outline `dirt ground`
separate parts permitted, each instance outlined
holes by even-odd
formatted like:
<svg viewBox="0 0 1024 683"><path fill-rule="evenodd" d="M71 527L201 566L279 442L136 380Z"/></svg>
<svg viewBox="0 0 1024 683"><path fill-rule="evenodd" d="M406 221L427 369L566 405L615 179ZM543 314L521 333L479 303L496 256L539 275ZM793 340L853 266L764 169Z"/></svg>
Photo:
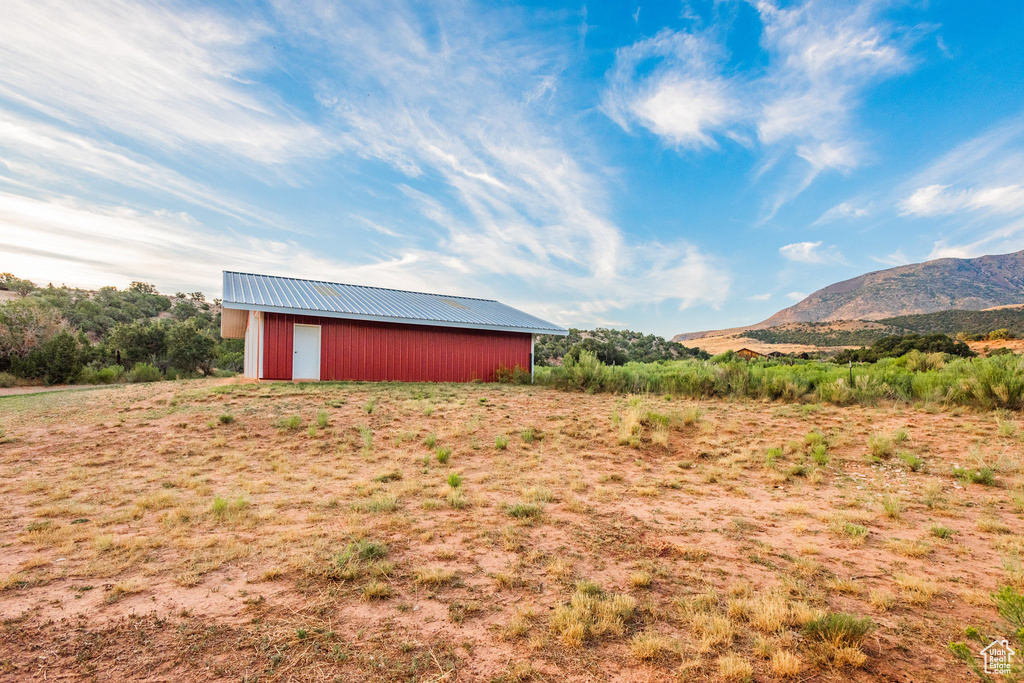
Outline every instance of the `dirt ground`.
<svg viewBox="0 0 1024 683"><path fill-rule="evenodd" d="M544 388L491 385L305 384L202 380L0 397L0 680L191 681L692 681L963 681L974 675L947 645L962 640L975 655L993 639L1015 636L990 597L1001 586L1024 588L1021 416L893 405L868 408L572 394ZM837 636L821 627L833 613L849 613L862 628Z"/></svg>

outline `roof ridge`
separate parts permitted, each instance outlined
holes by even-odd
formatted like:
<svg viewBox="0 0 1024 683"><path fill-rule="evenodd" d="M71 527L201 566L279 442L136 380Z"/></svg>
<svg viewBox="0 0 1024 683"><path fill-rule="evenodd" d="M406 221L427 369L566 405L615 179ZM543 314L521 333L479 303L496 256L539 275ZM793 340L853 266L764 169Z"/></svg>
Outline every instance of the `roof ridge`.
<svg viewBox="0 0 1024 683"><path fill-rule="evenodd" d="M224 274L231 274L305 282L320 284L337 285L360 288L412 294L418 294L443 298L463 299L473 301L481 301L495 303L502 303L495 299L491 299L434 293L383 287L317 280L287 276L271 275L238 271L230 271L224 270Z"/></svg>

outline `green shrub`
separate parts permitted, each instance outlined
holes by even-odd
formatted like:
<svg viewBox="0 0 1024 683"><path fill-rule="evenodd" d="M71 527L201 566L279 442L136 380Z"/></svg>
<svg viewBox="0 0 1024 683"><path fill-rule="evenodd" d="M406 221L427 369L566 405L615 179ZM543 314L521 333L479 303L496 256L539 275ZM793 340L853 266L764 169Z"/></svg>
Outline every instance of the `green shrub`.
<svg viewBox="0 0 1024 683"><path fill-rule="evenodd" d="M462 485L463 479L461 475L457 473L453 472L448 475L447 480L448 485L453 488L457 488Z"/></svg>
<svg viewBox="0 0 1024 683"><path fill-rule="evenodd" d="M329 420L327 411L323 410L317 411L316 421L317 425L320 429L324 429L328 426Z"/></svg>
<svg viewBox="0 0 1024 683"><path fill-rule="evenodd" d="M812 449L819 446L825 446L827 449L827 444L826 437L821 433L817 431L811 431L805 435L804 441L804 445Z"/></svg>
<svg viewBox="0 0 1024 683"><path fill-rule="evenodd" d="M153 365L143 362L139 362L134 365L132 369L128 374L129 381L133 383L145 383L159 381L163 378L159 369Z"/></svg>
<svg viewBox="0 0 1024 683"><path fill-rule="evenodd" d="M696 400L711 398L798 401L820 403L873 405L881 401L923 402L954 406L968 406L986 410L1001 408L1016 410L1024 408L1024 356L1006 356L983 358L957 358L945 362L941 369L912 370L900 359L887 359L857 368L854 385L850 385L848 368L817 361L768 360L745 362L722 358L717 362L682 360L653 363L629 363L612 367L601 365L593 355L583 351L578 361L568 361L562 367L537 367L535 378L537 383L569 391L628 393L665 393Z"/></svg>
<svg viewBox="0 0 1024 683"><path fill-rule="evenodd" d="M452 451L451 447L439 447L436 451L436 457L438 462L443 464L448 462L450 458Z"/></svg>
<svg viewBox="0 0 1024 683"><path fill-rule="evenodd" d="M275 422L275 426L280 429L284 429L288 431L295 431L302 427L302 419L297 415L292 415L285 418L280 418Z"/></svg>
<svg viewBox="0 0 1024 683"><path fill-rule="evenodd" d="M829 464L831 457L828 453L826 445L824 443L820 443L812 448L810 455L811 457L819 466L824 467Z"/></svg>
<svg viewBox="0 0 1024 683"><path fill-rule="evenodd" d="M373 433L372 429L364 425L360 425L358 428L363 441L362 450L363 454L367 455L371 453L373 448Z"/></svg>
<svg viewBox="0 0 1024 683"><path fill-rule="evenodd" d="M235 418L232 414L228 413L219 415L219 422L226 425L234 422Z"/></svg>
<svg viewBox="0 0 1024 683"><path fill-rule="evenodd" d="M533 428L528 428L521 431L520 435L524 443L532 443L535 439L536 434Z"/></svg>
<svg viewBox="0 0 1024 683"><path fill-rule="evenodd" d="M869 453L876 458L889 458L893 453L893 445L891 440L887 437L876 435L871 435L868 441Z"/></svg>
<svg viewBox="0 0 1024 683"><path fill-rule="evenodd" d="M1003 586L996 592L992 594L992 599L995 604L1000 615L1018 629L1024 629L1024 594L1020 593L1010 586Z"/></svg>
<svg viewBox="0 0 1024 683"><path fill-rule="evenodd" d="M837 648L842 647L853 647L859 645L862 639L876 627L870 618L860 618L847 613L837 613L833 612L804 624L803 632L808 638L829 644Z"/></svg>
<svg viewBox="0 0 1024 683"><path fill-rule="evenodd" d="M886 514L889 518L896 519L900 518L904 510L904 504L900 496L893 494L887 494L882 496L881 503Z"/></svg>
<svg viewBox="0 0 1024 683"><path fill-rule="evenodd" d="M844 534L853 539L864 539L868 534L868 530L867 526L859 525L851 522L847 522L842 526Z"/></svg>
<svg viewBox="0 0 1024 683"><path fill-rule="evenodd" d="M172 327L167 336L167 353L172 366L183 371L195 373L201 371L205 374L210 374L216 346L216 342L207 331L201 328L200 320L193 318Z"/></svg>
<svg viewBox="0 0 1024 683"><path fill-rule="evenodd" d="M532 378L529 370L517 364L514 368L509 368L501 363L495 371L494 378L494 382L523 385L532 383Z"/></svg>
<svg viewBox="0 0 1024 683"><path fill-rule="evenodd" d="M517 502L506 506L506 510L510 516L517 518L528 518L532 519L539 518L543 513L543 508L540 504L532 503Z"/></svg>
<svg viewBox="0 0 1024 683"><path fill-rule="evenodd" d="M233 500L219 496L215 496L211 509L212 514L217 517L222 518L232 515L239 515L249 506L249 502L243 497L239 496Z"/></svg>
<svg viewBox="0 0 1024 683"><path fill-rule="evenodd" d="M427 448L433 449L436 445L437 441L437 437L436 433L430 433L425 437L424 442Z"/></svg>
<svg viewBox="0 0 1024 683"><path fill-rule="evenodd" d="M924 461L919 457L912 453L906 451L902 451L897 455L911 471L917 472L922 468Z"/></svg>
<svg viewBox="0 0 1024 683"><path fill-rule="evenodd" d="M501 450L507 449L509 441L506 436L501 435L496 437L495 441L495 445L496 449Z"/></svg>
<svg viewBox="0 0 1024 683"><path fill-rule="evenodd" d="M994 472L991 468L985 467L975 469L962 467L954 465L952 469L954 476L966 485L972 483L988 486L995 486L995 476Z"/></svg>
<svg viewBox="0 0 1024 683"><path fill-rule="evenodd" d="M9 388L15 386L16 382L16 378L11 374L7 372L0 372L0 388Z"/></svg>
<svg viewBox="0 0 1024 683"><path fill-rule="evenodd" d="M75 337L66 331L62 331L44 343L40 349L40 358L38 364L46 384L65 384L71 381L78 375L82 368L81 355L78 342Z"/></svg>
<svg viewBox="0 0 1024 683"><path fill-rule="evenodd" d="M956 532L956 531L941 524L936 523L929 528L932 535L938 538L947 539L952 537Z"/></svg>
<svg viewBox="0 0 1024 683"><path fill-rule="evenodd" d="M97 369L87 367L82 369L76 381L82 384L111 384L125 381L126 375L124 368L117 365Z"/></svg>

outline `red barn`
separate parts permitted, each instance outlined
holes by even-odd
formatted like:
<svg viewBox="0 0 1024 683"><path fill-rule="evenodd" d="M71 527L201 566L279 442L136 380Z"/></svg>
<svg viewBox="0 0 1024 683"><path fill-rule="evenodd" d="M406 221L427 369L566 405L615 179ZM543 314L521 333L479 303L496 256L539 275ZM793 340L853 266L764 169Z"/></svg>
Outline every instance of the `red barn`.
<svg viewBox="0 0 1024 683"><path fill-rule="evenodd" d="M258 379L463 382L475 380L492 381L498 367L533 369L533 339L536 334L567 335L566 330L496 301L224 271L221 334L223 338L245 338L244 376Z"/></svg>

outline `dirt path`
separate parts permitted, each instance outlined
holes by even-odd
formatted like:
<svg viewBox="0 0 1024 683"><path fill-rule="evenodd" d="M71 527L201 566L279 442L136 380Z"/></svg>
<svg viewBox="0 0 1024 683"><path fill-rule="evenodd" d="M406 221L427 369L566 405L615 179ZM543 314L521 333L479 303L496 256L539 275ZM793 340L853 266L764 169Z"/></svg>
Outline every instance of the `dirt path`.
<svg viewBox="0 0 1024 683"><path fill-rule="evenodd" d="M110 384L112 385L64 385L42 386L21 386L4 388L0 388L0 398L7 396L23 395L61 391L82 391L103 388L111 388L123 385Z"/></svg>

